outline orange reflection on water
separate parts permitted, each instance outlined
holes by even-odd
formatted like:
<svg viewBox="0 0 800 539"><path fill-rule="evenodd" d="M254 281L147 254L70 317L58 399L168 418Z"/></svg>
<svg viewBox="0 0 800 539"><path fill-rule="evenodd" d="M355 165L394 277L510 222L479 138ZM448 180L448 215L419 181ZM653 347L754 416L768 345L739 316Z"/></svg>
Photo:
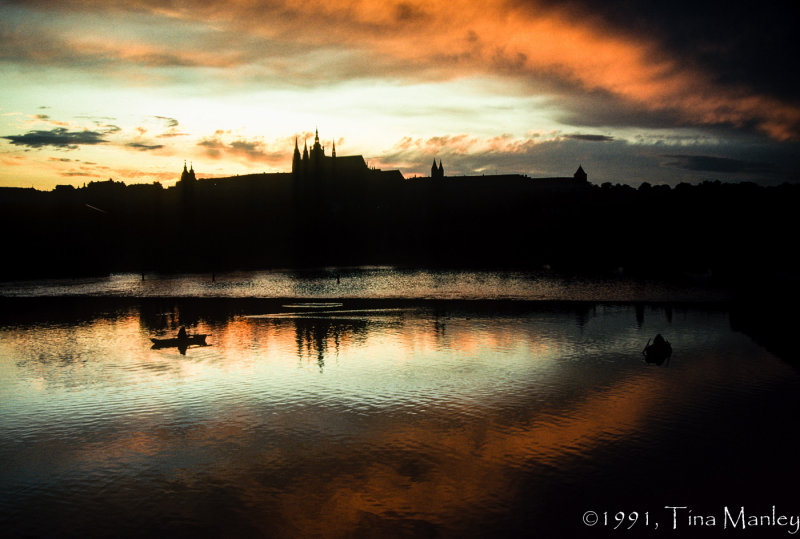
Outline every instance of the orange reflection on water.
<svg viewBox="0 0 800 539"><path fill-rule="evenodd" d="M186 352L149 349L150 327L167 334L191 317L187 310L93 321L66 329L56 325L23 332L2 342L4 367L16 360L16 376L45 377L48 399L24 393L18 401L36 403L16 416L3 411L7 429L30 437L29 421L35 418L34 445L56 471L77 470L76 476L99 478L109 493L121 482L128 490L113 502L147 504L152 492L159 501L142 514L163 510L164 519L207 523L206 507L220 503L261 535L351 537L365 529L374 535L398 525L410 535L422 534L426 525L452 529L475 514L502 513L534 494L545 500L558 477L589 473L606 451L633 445L644 454L652 446L635 443L644 431L657 443L673 417L683 422L723 379L725 392L737 391L737 383L751 388L754 371L760 380L785 377L787 373L747 348L746 338L726 345L724 354L695 354L694 361L663 369L643 365L636 349L630 358L619 354L641 334L630 328L636 318L634 308L599 310L594 319L581 312L525 313L512 316L421 308L407 311L273 316L267 313L252 317L212 309L196 311L191 331L212 333L211 347L193 347ZM685 356L696 341L717 339L707 328L721 320L704 315L682 339ZM63 352L72 362L54 368L47 360ZM24 392L6 380L1 389L13 395Z"/></svg>
<svg viewBox="0 0 800 539"><path fill-rule="evenodd" d="M464 426L444 429L435 421L412 425L386 423L380 432L370 434L370 443L383 447L416 448L439 448L429 461L421 463L410 474L390 460L370 463L356 475L350 474L331 477L305 477L303 482L281 498L281 513L288 519L290 528L300 530L304 533L340 537L348 536L363 523L365 515L395 516L422 519L432 522L450 519L455 515L467 516L482 507L506 507L516 496L515 477L518 472L545 466L556 466L601 444L612 443L615 438L625 436L644 426L642 421L664 397L662 384L656 379L635 376L619 386L592 393L569 409L559 409L556 416L540 415L533 409L525 420L511 426L505 425L503 416L488 416Z"/></svg>

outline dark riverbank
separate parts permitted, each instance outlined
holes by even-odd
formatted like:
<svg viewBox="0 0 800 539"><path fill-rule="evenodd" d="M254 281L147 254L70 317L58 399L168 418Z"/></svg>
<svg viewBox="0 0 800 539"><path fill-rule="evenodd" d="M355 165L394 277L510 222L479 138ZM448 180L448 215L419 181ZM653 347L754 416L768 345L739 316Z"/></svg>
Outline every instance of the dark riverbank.
<svg viewBox="0 0 800 539"><path fill-rule="evenodd" d="M751 184L720 184L639 187L582 184L546 185L521 177L495 184L455 178L328 185L312 192L295 190L291 174L265 179L253 177L198 181L191 190L95 181L84 188L46 192L18 189L0 189L0 223L5 231L5 262L0 270L0 279L100 275L118 272L205 273L255 269L379 265L437 268L484 269L552 269L556 271L676 279L691 276L729 285L778 274L798 275L798 267L785 241L795 226L793 214L800 201L800 185L761 187Z"/></svg>

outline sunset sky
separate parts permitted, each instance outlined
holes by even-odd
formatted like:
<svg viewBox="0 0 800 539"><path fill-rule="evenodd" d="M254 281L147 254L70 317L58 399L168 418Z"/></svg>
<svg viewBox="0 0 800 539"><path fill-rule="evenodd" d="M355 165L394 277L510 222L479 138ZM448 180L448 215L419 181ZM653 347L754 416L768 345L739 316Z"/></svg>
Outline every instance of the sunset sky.
<svg viewBox="0 0 800 539"><path fill-rule="evenodd" d="M442 159L447 174L523 173L534 177L571 175L581 163L594 183L665 183L750 180L765 184L800 181L800 99L795 40L800 7L778 12L774 5L673 0L649 2L568 0L328 1L100 0L0 2L0 185L43 188L103 179L174 184L186 159L201 177L289 170L295 137L311 141L316 126L326 147L335 141L339 155L363 154L371 166L400 170L407 176L427 174L433 157Z"/></svg>

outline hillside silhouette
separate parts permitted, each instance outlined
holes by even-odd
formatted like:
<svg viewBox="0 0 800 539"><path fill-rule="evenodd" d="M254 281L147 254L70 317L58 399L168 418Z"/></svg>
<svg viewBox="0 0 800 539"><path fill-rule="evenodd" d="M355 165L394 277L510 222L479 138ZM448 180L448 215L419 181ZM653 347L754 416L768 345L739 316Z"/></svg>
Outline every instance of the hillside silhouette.
<svg viewBox="0 0 800 539"><path fill-rule="evenodd" d="M479 268L536 268L627 273L657 276L696 275L736 280L767 273L798 274L785 237L793 230L793 212L800 198L800 187L790 184L775 187L707 182L698 185L658 186L592 185L582 167L571 177L537 179L519 175L446 177L441 160L432 167L432 177L405 179L399 172L369 169L361 156L326 155L317 138L311 150L295 148L292 172L200 180L186 166L176 187L164 188L159 183L127 185L118 181L91 182L80 189L62 185L50 192L15 188L0 188L0 221L5 231L5 261L0 272L2 279L103 274L114 272L222 272L228 270L383 264L415 266Z"/></svg>

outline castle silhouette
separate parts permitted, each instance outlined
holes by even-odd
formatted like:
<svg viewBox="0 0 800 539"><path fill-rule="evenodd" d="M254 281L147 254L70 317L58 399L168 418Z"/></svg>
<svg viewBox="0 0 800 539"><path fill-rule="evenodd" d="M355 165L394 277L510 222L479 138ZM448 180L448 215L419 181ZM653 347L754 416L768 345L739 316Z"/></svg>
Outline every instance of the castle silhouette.
<svg viewBox="0 0 800 539"><path fill-rule="evenodd" d="M326 155L325 148L320 142L318 129L315 129L314 143L310 149L305 141L302 154L296 137L292 161L291 177L297 188L332 187L337 184L349 184L360 183L366 180L380 180L395 182L407 180L399 170L384 170L368 167L363 155L337 156L335 142L331 140L331 155ZM588 177L581 164L572 177L531 178L521 174L486 175L476 176L451 176L450 178L466 181L473 180L483 181L492 180L495 187L498 182L524 180L528 182L534 182L540 187L562 188L588 184ZM192 165L188 170L185 163L177 186L186 187L198 182ZM429 177L415 177L414 180L435 179L446 178L441 158L438 163L434 157ZM286 173L273 173L257 175L261 177L277 177Z"/></svg>
<svg viewBox="0 0 800 539"><path fill-rule="evenodd" d="M337 156L335 142L332 140L331 155L325 155L325 148L321 145L317 128L315 132L314 144L309 151L306 142L301 155L296 137L291 172L296 183L309 185L329 184L334 181L355 181L369 179L403 180L403 176L398 170L386 171L368 167L362 155L344 156Z"/></svg>
<svg viewBox="0 0 800 539"><path fill-rule="evenodd" d="M543 178L519 174L447 176L442 157L424 163L431 176L405 178L400 171L375 169L360 155L340 156L334 143L324 148L316 131L312 145L295 140L291 171L204 178L186 161L175 186L162 186L160 182L127 184L118 180L92 181L80 187L59 184L53 191L0 187L0 221L10 233L6 238L7 261L0 273L7 278L55 275L91 275L125 271L192 272L246 269L384 265L514 268L558 267L579 269L640 271L649 274L704 274L711 268L716 276L727 272L732 280L771 268L794 267L779 230L792 230L792 210L800 197L800 185L761 187L754 184L734 185L716 182L670 186L591 184L582 165L571 176ZM670 238L669 249L641 249L655 238ZM733 228L709 236L696 233L727 221ZM742 221L743 210L756 217Z"/></svg>

